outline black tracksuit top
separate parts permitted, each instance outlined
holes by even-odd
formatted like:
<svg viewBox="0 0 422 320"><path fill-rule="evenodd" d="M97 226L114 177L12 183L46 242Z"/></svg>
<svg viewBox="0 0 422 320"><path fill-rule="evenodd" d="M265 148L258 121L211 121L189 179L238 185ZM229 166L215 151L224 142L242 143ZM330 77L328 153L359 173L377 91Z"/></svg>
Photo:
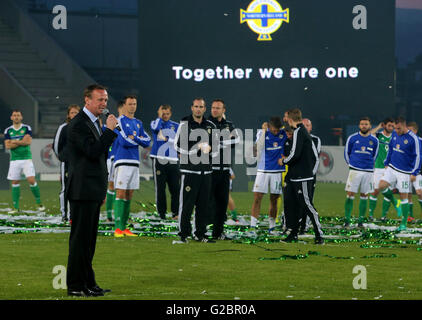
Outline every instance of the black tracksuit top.
<svg viewBox="0 0 422 320"><path fill-rule="evenodd" d="M293 135L290 153L284 160L284 164L288 165L288 176L289 180L294 182L301 181L312 180L318 168L318 153L310 135L303 124L298 124L297 128L294 130Z"/></svg>

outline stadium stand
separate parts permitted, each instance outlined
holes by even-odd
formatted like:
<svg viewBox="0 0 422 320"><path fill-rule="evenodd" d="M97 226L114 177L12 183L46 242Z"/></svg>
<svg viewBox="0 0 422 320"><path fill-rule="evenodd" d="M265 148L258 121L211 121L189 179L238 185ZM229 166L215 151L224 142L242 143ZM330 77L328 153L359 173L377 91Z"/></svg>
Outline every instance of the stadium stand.
<svg viewBox="0 0 422 320"><path fill-rule="evenodd" d="M10 109L17 107L23 110L26 123L32 125L35 135L40 138L52 138L58 124L64 120L64 116L67 106L72 103L82 104L82 88L88 84L96 82L46 33L22 10L11 1L5 0L0 3L0 77L8 78L11 87L20 87L21 91L32 98L34 107L30 106L14 105L19 103L7 96L8 92L0 92L0 97ZM38 112L29 119L28 114L32 112L36 105L38 105ZM109 96L109 101L113 104L114 100Z"/></svg>

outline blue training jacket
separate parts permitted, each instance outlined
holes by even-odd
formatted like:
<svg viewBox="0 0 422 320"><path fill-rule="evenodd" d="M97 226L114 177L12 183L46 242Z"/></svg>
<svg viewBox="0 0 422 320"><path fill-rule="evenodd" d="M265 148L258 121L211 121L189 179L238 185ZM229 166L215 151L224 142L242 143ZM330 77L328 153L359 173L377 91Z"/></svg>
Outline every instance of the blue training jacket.
<svg viewBox="0 0 422 320"><path fill-rule="evenodd" d="M174 161L178 161L178 156L176 151L174 147L174 139L179 126L178 123L171 120L167 121L163 121L160 117L155 120L151 121L150 125L153 135L153 145L150 153L150 157L153 158L164 159Z"/></svg>
<svg viewBox="0 0 422 320"><path fill-rule="evenodd" d="M129 118L125 116L122 116L118 118L119 125L121 129L116 140L117 140L118 147L114 151L114 162L116 167L122 165L139 166L139 146L148 147L151 141L151 139L148 134L144 130L143 125L141 121L135 118ZM133 139L129 137L133 135Z"/></svg>
<svg viewBox="0 0 422 320"><path fill-rule="evenodd" d="M349 168L361 171L373 172L374 170L375 160L377 156L379 147L379 142L377 138L371 135L365 137L360 134L360 132L350 135L348 138L345 146L344 155L345 160Z"/></svg>
<svg viewBox="0 0 422 320"><path fill-rule="evenodd" d="M398 171L403 173L415 175L415 176L419 173L421 165L421 142L415 134L409 129L408 132L402 135L398 135L395 131L392 133L392 137L389 144L389 148L387 156L384 164Z"/></svg>
<svg viewBox="0 0 422 320"><path fill-rule="evenodd" d="M263 134L265 135L265 143L261 152L260 157L258 164L257 171L260 172L276 173L285 171L285 165L280 166L278 161L284 153L284 149L287 138L286 132L282 129L275 135L272 134L268 128L264 134L263 129L259 129L257 133L256 140L256 144L260 140Z"/></svg>

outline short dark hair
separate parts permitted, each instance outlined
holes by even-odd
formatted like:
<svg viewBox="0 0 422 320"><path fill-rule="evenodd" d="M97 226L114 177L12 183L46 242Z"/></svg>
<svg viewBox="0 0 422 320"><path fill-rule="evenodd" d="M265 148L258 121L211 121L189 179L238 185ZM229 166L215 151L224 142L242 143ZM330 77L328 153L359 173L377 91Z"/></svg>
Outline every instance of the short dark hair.
<svg viewBox="0 0 422 320"><path fill-rule="evenodd" d="M395 124L402 123L406 124L406 119L404 117L400 116L395 119Z"/></svg>
<svg viewBox="0 0 422 320"><path fill-rule="evenodd" d="M193 102L196 100L200 100L204 101L204 105L206 105L206 102L204 98L202 97L197 97L193 99L192 104L193 106Z"/></svg>
<svg viewBox="0 0 422 320"><path fill-rule="evenodd" d="M394 119L392 117L388 117L384 119L383 122L385 125L390 122L394 123Z"/></svg>
<svg viewBox="0 0 422 320"><path fill-rule="evenodd" d="M272 117L271 117L269 121L269 125L271 125L273 127L280 129L282 126L282 122L280 117L278 116L274 116Z"/></svg>
<svg viewBox="0 0 422 320"><path fill-rule="evenodd" d="M11 114L13 114L15 112L21 113L21 115L23 115L22 111L19 109L13 109Z"/></svg>
<svg viewBox="0 0 422 320"><path fill-rule="evenodd" d="M171 111L172 110L171 105L167 104L163 104L160 106L162 110L170 110Z"/></svg>
<svg viewBox="0 0 422 320"><path fill-rule="evenodd" d="M119 109L123 107L125 103L125 101L123 100L119 100L117 105L117 109Z"/></svg>
<svg viewBox="0 0 422 320"><path fill-rule="evenodd" d="M127 99L136 99L136 100L138 99L136 95L126 95L123 99L123 101L124 105L127 101Z"/></svg>
<svg viewBox="0 0 422 320"><path fill-rule="evenodd" d="M369 121L370 124L371 122L371 121L369 117L368 116L364 116L359 119L359 123L362 121Z"/></svg>
<svg viewBox="0 0 422 320"><path fill-rule="evenodd" d="M226 108L226 107L225 103L223 99L217 98L218 99L214 99L212 102L212 103L217 102L218 102L222 103L224 108Z"/></svg>
<svg viewBox="0 0 422 320"><path fill-rule="evenodd" d="M287 111L287 117L296 122L302 121L302 113L300 109L298 108L294 108Z"/></svg>
<svg viewBox="0 0 422 320"><path fill-rule="evenodd" d="M84 97L87 97L91 98L92 94L93 91L98 90L106 90L108 89L104 86L97 84L92 84L88 86L84 89Z"/></svg>

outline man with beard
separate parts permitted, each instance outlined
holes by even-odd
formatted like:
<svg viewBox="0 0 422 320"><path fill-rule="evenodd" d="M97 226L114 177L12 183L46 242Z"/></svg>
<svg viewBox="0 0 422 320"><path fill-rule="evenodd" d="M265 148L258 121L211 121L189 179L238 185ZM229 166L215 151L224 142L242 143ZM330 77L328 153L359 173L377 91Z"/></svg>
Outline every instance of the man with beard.
<svg viewBox="0 0 422 320"><path fill-rule="evenodd" d="M393 189L397 188L401 199L400 210L398 210L399 216L402 216L402 221L397 231L404 231L407 227L407 221L409 210L408 195L411 191L411 182L416 181L416 177L420 171L421 163L420 151L421 147L419 139L412 131L408 129L405 118L400 117L395 120L395 130L392 135L387 156L385 162L386 170L380 182L379 188L385 197L392 201L394 200Z"/></svg>
<svg viewBox="0 0 422 320"><path fill-rule="evenodd" d="M365 216L367 207L368 194L373 193L374 191L373 177L374 165L378 152L379 144L378 139L371 135L371 123L369 117L362 117L359 122L359 132L355 133L348 137L345 148L344 154L345 160L350 169L345 189L347 193L345 204L345 227L350 227L351 216L355 194L360 190L359 214L358 227L363 227L363 220Z"/></svg>
<svg viewBox="0 0 422 320"><path fill-rule="evenodd" d="M379 193L379 184L381 179L385 172L384 162L386 158L388 151L388 146L391 139L394 128L394 119L390 118L387 118L382 122L375 128L371 130L371 134L377 138L379 142L379 149L377 157L375 162L374 177L374 192L370 195L369 200L369 219L372 220L374 219L374 212L376 207L377 201L377 197ZM384 197L382 207L382 215L381 220L384 221L386 220L386 216L390 206L391 202L390 200ZM401 203L398 200L394 199L395 203L392 203L397 210L397 206ZM384 129L380 132L379 131L380 129Z"/></svg>

